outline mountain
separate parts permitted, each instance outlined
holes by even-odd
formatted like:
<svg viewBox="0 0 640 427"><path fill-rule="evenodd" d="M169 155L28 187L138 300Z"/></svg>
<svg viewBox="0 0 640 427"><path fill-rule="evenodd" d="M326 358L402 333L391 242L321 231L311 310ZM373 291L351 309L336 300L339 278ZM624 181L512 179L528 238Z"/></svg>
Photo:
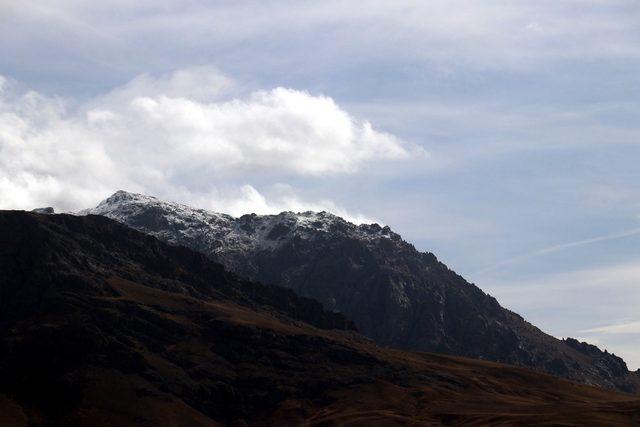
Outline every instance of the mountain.
<svg viewBox="0 0 640 427"><path fill-rule="evenodd" d="M148 196L120 191L84 213L104 215L169 243L186 246L207 255L238 275L253 280L285 286L302 296L318 299L328 310L342 313L352 320L361 332L383 346L458 355L534 368L574 381L630 392L638 392L640 381L638 373L630 373L622 359L594 346L571 339L559 340L541 331L518 315L504 308L493 298L449 269L432 254L418 251L390 229L376 224L355 225L327 212L282 213L277 215L245 215L239 218L164 201Z"/></svg>
<svg viewBox="0 0 640 427"><path fill-rule="evenodd" d="M70 426L369 425L469 425L559 424L566 425L636 425L640 420L640 398L572 383L526 369L457 357L408 352L380 347L355 332L343 316L323 310L317 302L299 297L287 289L243 281L203 255L183 247L172 246L104 217L43 214L0 210L0 426Z"/></svg>

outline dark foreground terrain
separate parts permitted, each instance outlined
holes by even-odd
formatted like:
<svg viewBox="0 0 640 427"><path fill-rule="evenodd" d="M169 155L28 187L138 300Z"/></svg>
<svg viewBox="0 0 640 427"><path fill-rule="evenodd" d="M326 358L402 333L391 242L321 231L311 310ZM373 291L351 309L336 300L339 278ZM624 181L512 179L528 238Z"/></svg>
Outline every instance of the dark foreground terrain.
<svg viewBox="0 0 640 427"><path fill-rule="evenodd" d="M289 290L241 281L199 253L168 245L102 216L81 217L0 211L0 425L170 426L245 425L511 425L640 425L640 397L571 383L548 375L516 367L449 356L401 351L377 346L354 331L351 323L340 315L324 311L318 302L296 296Z"/></svg>

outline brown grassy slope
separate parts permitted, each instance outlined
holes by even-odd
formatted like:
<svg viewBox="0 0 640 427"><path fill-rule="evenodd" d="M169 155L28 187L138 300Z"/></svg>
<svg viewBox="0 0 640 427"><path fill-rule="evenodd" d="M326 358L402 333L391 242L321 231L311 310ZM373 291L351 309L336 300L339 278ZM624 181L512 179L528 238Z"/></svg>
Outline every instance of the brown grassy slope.
<svg viewBox="0 0 640 427"><path fill-rule="evenodd" d="M151 288L113 277L108 281L117 293L116 297L105 297L106 301L133 304L183 328L184 336L161 349L150 349L138 343L134 344L142 368L135 371L120 368L88 367L85 371L87 385L76 408L58 420L62 424L99 425L213 425L242 419L253 425L420 425L428 424L501 425L525 424L584 425L633 425L640 422L640 400L634 397L575 384L523 369L492 363L432 354L412 353L380 348L350 333L317 329L294 321L277 320L268 315L229 302L203 301ZM226 324L239 335L228 338L227 344L249 351L240 341L246 332L266 334L274 343L303 338L320 338L318 347L296 349L296 345L288 343L299 355L292 355L263 343L260 356L226 355L227 350L216 351L216 339L207 338L208 332L198 321L204 316ZM272 404L244 412L207 412L207 407L216 402L194 401L193 390L211 384L213 378L231 384L244 384L250 393L280 395ZM19 419L15 414L20 411L29 414L32 422L51 418L5 400L13 410L1 410L0 425L9 425L7 418ZM224 393L212 398L225 400ZM238 387L240 395L248 391Z"/></svg>

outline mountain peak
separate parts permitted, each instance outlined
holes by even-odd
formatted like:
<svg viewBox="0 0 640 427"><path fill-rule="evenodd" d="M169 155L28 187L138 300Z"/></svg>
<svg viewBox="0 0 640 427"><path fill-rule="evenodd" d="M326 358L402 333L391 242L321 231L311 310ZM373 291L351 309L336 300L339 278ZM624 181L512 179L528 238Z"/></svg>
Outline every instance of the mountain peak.
<svg viewBox="0 0 640 427"><path fill-rule="evenodd" d="M237 217L203 209L198 209L174 202L166 202L152 196L119 190L92 209L83 210L79 214L94 214L107 216L134 227L141 227L152 233L156 232L162 234L167 226L183 237L170 236L165 233L163 237L173 243L185 244L194 234L203 234L205 240L215 241L215 244L203 240L201 248L208 247L208 251L225 250L229 249L242 250L250 247L262 250L272 249L289 241L295 237L305 239L316 237L320 234L343 234L364 241L373 241L379 239L389 239L401 241L401 237L387 226L383 227L376 223L357 225L327 211L308 211L300 212L286 211L275 214L259 215L252 213Z"/></svg>
<svg viewBox="0 0 640 427"><path fill-rule="evenodd" d="M221 263L232 272L252 280L289 287L300 295L317 299L328 309L346 314L364 334L383 345L459 355L527 366L578 381L632 392L639 387L622 360L593 348L559 340L542 332L514 313L501 307L497 301L438 261L433 254L419 252L388 227L375 224L356 225L328 212L284 212L274 215L246 215L235 217L131 193L119 192L86 213L105 215L172 244L189 247Z"/></svg>
<svg viewBox="0 0 640 427"><path fill-rule="evenodd" d="M158 199L152 196L147 195L139 193L130 192L123 190L118 190L110 196L101 202L100 204L108 204L121 201L158 201Z"/></svg>

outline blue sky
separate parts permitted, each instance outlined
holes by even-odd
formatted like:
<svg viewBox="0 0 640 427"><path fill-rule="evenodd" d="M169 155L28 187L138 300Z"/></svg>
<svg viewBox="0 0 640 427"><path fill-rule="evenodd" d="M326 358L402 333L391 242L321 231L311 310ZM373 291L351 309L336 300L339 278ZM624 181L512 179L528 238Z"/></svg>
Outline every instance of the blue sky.
<svg viewBox="0 0 640 427"><path fill-rule="evenodd" d="M314 209L329 209L356 221L375 220L389 225L422 250L432 251L451 267L550 334L583 338L624 357L632 368L640 368L640 167L640 3L633 0L485 1L173 1L66 1L0 2L0 208L21 208L50 205L64 211L89 207L121 187L232 213Z"/></svg>

